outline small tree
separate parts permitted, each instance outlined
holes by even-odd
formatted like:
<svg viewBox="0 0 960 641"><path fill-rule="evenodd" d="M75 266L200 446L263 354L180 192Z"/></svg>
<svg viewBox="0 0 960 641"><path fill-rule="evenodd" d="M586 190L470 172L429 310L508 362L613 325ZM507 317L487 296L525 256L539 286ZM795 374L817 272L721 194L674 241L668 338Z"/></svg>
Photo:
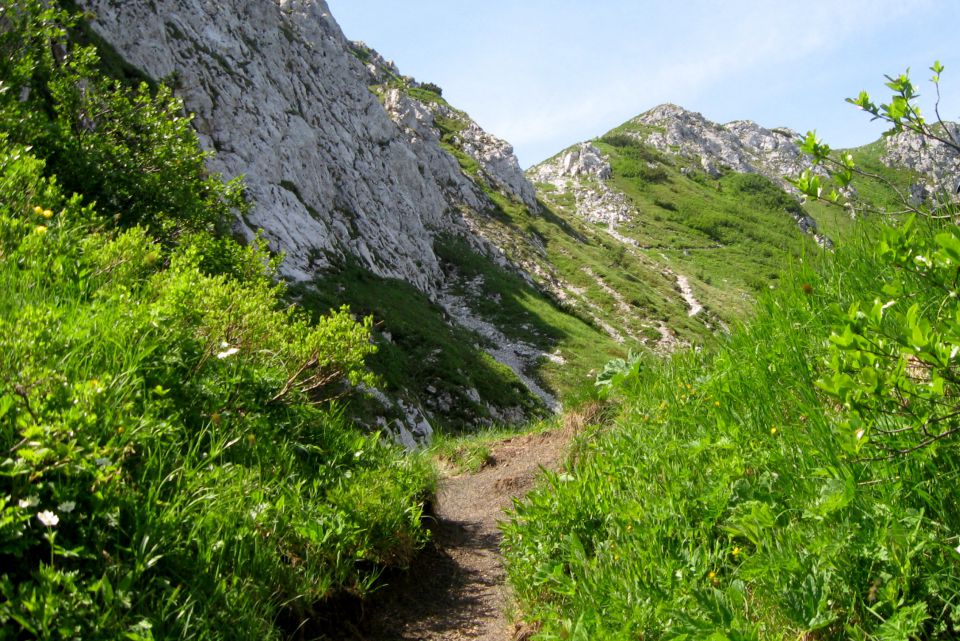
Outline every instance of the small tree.
<svg viewBox="0 0 960 641"><path fill-rule="evenodd" d="M809 168L792 182L805 196L835 204L851 204L842 194L859 176L881 180L898 193L904 218L896 225L884 229L876 251L892 268L892 277L881 298L855 303L845 312L837 311L837 324L830 338L831 347L827 373L817 384L849 410L841 427L846 430L845 442L852 452L864 458L892 458L921 450L960 435L960 229L957 225L957 199L953 193L939 193L933 201L915 202L883 178L859 169L850 153L834 154L810 132L801 146L815 165L828 169L826 180ZM916 103L918 92L907 72L896 77L887 76L886 86L894 92L889 102L878 106L865 91L847 101L891 126L885 136L911 131L930 144L941 144L960 154L960 145L950 125L942 120L939 113L939 81L944 68L938 61L932 67L932 82L937 91L936 123L927 122Z"/></svg>

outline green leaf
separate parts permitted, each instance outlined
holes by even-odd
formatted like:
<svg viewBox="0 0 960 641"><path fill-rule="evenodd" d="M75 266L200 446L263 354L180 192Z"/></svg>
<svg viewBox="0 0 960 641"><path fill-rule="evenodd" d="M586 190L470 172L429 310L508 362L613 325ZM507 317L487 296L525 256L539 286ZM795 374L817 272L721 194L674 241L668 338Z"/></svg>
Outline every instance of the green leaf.
<svg viewBox="0 0 960 641"><path fill-rule="evenodd" d="M960 239L955 234L946 232L936 235L935 240L936 244L942 248L944 256L951 262L955 264L960 264Z"/></svg>
<svg viewBox="0 0 960 641"><path fill-rule="evenodd" d="M0 418L6 415L9 410L13 407L15 401L14 397L9 395L5 395L0 398Z"/></svg>

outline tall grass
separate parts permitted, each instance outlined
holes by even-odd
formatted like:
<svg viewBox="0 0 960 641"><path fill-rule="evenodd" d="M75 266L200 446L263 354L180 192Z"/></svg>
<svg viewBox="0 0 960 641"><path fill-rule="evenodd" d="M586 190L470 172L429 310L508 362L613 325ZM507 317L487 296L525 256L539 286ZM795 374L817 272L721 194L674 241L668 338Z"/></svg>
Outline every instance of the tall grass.
<svg viewBox="0 0 960 641"><path fill-rule="evenodd" d="M895 460L867 461L853 456L844 432L834 429L844 411L814 385L825 369L827 341L838 310L881 291L892 269L874 255L875 229L867 224L831 256L806 257L795 264L779 290L761 299L755 320L738 328L715 353L682 353L665 362L649 361L619 389L620 413L612 424L595 430L567 474L552 477L516 509L504 532L509 577L528 615L542 624L539 639L849 639L955 638L960 612L960 555L956 550L960 526L956 486L959 469L956 445L946 444Z"/></svg>
<svg viewBox="0 0 960 641"><path fill-rule="evenodd" d="M25 0L0 6L0 245L0 639L288 639L336 597L369 593L383 568L404 566L426 538L420 522L423 502L433 489L433 471L425 460L352 426L334 400L370 377L363 360L373 352L370 320L356 321L345 308L314 319L290 304L276 274L277 261L257 241L245 248L214 231L239 203L239 183L224 184L204 169L204 158L181 103L161 88L128 89L104 76L94 49L69 44L76 21L53 3Z"/></svg>
<svg viewBox="0 0 960 641"><path fill-rule="evenodd" d="M26 149L0 149L0 447L6 456L0 467L0 617L6 638L126 638L283 639L334 595L368 593L382 568L405 565L425 537L420 522L423 501L433 488L429 463L352 427L325 399L361 371L363 355L370 351L369 330L342 311L311 323L284 303L281 290L264 271L265 257L257 247L234 250L233 272L249 274L244 278L204 273L201 248L211 240L201 235L167 252L144 229L112 230L76 197L67 201ZM318 388L312 373L331 382Z"/></svg>

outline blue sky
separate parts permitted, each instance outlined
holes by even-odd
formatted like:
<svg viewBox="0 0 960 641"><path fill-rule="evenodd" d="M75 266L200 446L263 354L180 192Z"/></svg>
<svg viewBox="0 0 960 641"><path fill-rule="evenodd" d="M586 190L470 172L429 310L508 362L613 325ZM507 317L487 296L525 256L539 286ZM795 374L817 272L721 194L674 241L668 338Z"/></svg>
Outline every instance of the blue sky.
<svg viewBox="0 0 960 641"><path fill-rule="evenodd" d="M482 127L512 143L523 167L530 166L581 140L590 139L659 104L671 101L721 123L746 118L768 127L786 126L802 132L813 129L834 148L864 144L878 137L883 129L843 100L866 88L876 100L887 97L882 75L899 73L910 67L926 101L933 94L928 67L938 58L945 66L941 112L944 118L960 121L960 0L766 0L632 0L487 0L483 2L440 0L328 0L329 8L349 38L364 41L397 64L403 74L441 85L448 102L470 114ZM932 101L921 103L932 113Z"/></svg>

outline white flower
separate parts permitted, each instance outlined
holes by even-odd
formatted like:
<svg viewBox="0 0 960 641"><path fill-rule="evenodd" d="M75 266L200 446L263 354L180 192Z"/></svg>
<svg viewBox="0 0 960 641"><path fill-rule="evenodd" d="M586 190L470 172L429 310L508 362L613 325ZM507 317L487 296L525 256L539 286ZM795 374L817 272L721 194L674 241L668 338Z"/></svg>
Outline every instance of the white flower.
<svg viewBox="0 0 960 641"><path fill-rule="evenodd" d="M264 512L269 506L267 503L260 503L253 509L249 513L252 519L256 520L260 514Z"/></svg>
<svg viewBox="0 0 960 641"><path fill-rule="evenodd" d="M235 354L239 352L239 349L235 347L230 347L217 354L217 359L224 359Z"/></svg>
<svg viewBox="0 0 960 641"><path fill-rule="evenodd" d="M49 527L55 527L59 522L59 517L54 513L48 510L46 510L37 514L37 517L44 526Z"/></svg>
<svg viewBox="0 0 960 641"><path fill-rule="evenodd" d="M865 435L865 429L861 429L856 432L856 436L857 440L861 440L863 439Z"/></svg>
<svg viewBox="0 0 960 641"><path fill-rule="evenodd" d="M66 501L58 504L58 509L63 513L71 513L75 508L77 504L73 501Z"/></svg>
<svg viewBox="0 0 960 641"><path fill-rule="evenodd" d="M18 506L23 509L28 509L39 505L39 498L36 496L31 496L24 499L18 500Z"/></svg>

